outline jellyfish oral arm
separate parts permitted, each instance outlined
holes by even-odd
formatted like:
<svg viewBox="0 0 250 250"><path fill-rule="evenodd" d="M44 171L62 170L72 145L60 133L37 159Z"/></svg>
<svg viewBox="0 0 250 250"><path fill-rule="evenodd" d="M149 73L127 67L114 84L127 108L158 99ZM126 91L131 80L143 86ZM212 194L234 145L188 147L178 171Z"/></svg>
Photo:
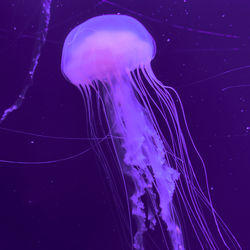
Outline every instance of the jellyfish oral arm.
<svg viewBox="0 0 250 250"><path fill-rule="evenodd" d="M118 81L114 85L112 90L113 96L112 95L114 109L116 114L116 132L121 135L122 141L122 146L125 151L124 159L125 167L124 173L132 179L135 186L133 195L130 198L132 205L132 213L137 223L137 231L134 237L134 249L143 249L143 235L147 229L145 225L146 218L147 217L152 230L156 223L155 215L158 214L166 224L173 240L175 247L183 245L183 241L181 233L176 231L177 226L171 213L172 199L175 187L175 182L179 177L179 173L168 165L165 159L166 153L162 142L147 114L147 111L138 101L131 86L133 85L128 77L124 81L124 77ZM146 194L150 197L150 203L146 205L150 208L146 217L142 197ZM158 195L160 200L158 205L156 202L156 195Z"/></svg>

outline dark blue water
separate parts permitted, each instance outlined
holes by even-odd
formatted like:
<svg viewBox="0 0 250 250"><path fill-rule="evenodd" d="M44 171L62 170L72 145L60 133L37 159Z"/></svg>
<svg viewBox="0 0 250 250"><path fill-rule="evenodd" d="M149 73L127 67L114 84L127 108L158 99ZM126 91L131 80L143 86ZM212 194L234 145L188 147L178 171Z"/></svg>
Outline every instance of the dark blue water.
<svg viewBox="0 0 250 250"><path fill-rule="evenodd" d="M12 113L1 123L1 127L43 135L62 137L87 137L85 111L80 94L77 89L63 78L60 69L61 52L64 40L70 30L79 24L96 15L116 13L131 15L145 25L156 41L157 53L152 65L155 74L162 82L176 88L183 102L189 127L195 142L206 164L211 193L215 208L237 238L243 249L250 249L250 218L249 183L250 169L250 111L250 3L246 1L197 1L149 0L145 1L117 0L104 2L75 0L69 1L52 1L50 21L46 41L40 53L37 48L42 45L37 42L44 30L41 24L42 12L42 1L34 0L25 1L14 0L1 3L0 40L0 70L1 74L0 95L0 114L14 103L24 88L28 89L20 109ZM72 250L127 249L110 191L102 168L93 150L89 150L79 157L56 163L35 165L0 163L0 249L5 250L56 250ZM47 161L69 157L90 148L90 141L44 138L31 135L0 130L0 160L19 161ZM40 58L31 82L28 74L34 57L39 54ZM195 242L193 249L200 249Z"/></svg>

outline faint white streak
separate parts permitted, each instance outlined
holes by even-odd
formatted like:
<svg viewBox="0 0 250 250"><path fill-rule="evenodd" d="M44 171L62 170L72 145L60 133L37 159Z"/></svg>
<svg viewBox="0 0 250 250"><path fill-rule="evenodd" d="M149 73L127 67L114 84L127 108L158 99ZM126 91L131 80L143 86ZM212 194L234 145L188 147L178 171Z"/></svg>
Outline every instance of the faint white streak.
<svg viewBox="0 0 250 250"><path fill-rule="evenodd" d="M17 99L9 108L5 109L2 116L0 120L0 124L1 123L6 119L9 114L16 110L20 108L25 98L26 94L29 89L33 84L33 80L34 76L39 60L41 54L41 50L46 41L50 19L50 15L51 5L52 0L42 0L41 17L36 39L33 51L33 57L28 74L27 82L26 82L24 87L19 95Z"/></svg>

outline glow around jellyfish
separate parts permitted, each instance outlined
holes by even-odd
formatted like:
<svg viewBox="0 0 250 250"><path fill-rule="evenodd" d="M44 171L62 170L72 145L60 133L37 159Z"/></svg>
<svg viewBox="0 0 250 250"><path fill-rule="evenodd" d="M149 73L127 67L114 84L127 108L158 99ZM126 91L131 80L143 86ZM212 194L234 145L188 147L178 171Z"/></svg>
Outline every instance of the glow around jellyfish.
<svg viewBox="0 0 250 250"><path fill-rule="evenodd" d="M114 177L111 173L115 161L126 196L127 201L129 220L127 224L132 240L130 248L139 249L145 249L143 237L149 229L154 230L157 224L160 225L166 248L181 249L187 248L188 239L186 239L181 217L187 217L202 248L211 249L218 249L222 246L232 249L240 249L240 245L213 208L209 192L204 164L193 142L188 130L180 98L174 89L163 84L156 78L151 68L150 64L156 53L156 48L154 40L144 26L132 17L121 15L105 15L92 18L74 28L68 35L64 44L61 64L62 74L81 91L87 110L87 118L89 122L89 132L93 138L109 133L112 137L105 147L97 146L97 152L106 173L111 179L111 184L115 185ZM189 156L187 145L190 145L200 160L200 164L204 171L207 191L203 192L200 186ZM215 230L211 229L205 214L210 214ZM136 221L136 230L132 232L132 220ZM176 107L173 96L178 99L178 107ZM127 190L128 185L133 186L129 194ZM190 143L186 144L184 137L185 135Z"/></svg>

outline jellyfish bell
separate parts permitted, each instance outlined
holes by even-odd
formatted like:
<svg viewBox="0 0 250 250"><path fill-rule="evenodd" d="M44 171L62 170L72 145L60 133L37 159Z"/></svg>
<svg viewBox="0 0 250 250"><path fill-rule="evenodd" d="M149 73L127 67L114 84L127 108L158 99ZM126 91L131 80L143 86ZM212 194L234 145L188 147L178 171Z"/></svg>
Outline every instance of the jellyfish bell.
<svg viewBox="0 0 250 250"><path fill-rule="evenodd" d="M107 129L110 135L110 139L105 146L95 145L97 154L103 165L105 172L114 183L116 178L111 169L117 167L121 184L124 188L128 210L128 221L122 216L124 225L128 224L128 228L132 242L130 248L143 250L145 246L145 236L148 231L159 227L165 247L159 245L157 249L185 249L189 239L184 238L182 223L186 223L186 218L190 223L190 227L200 246L207 249L217 249L221 246L233 249L240 249L240 246L234 236L214 210L211 199L207 182L205 166L194 144L187 127L184 113L180 98L174 89L163 84L155 76L151 68L150 64L156 53L155 41L145 27L134 18L123 15L104 15L92 18L74 28L68 35L63 46L61 69L64 76L81 91L87 110L87 118L89 122L91 135L96 138L100 132L104 135ZM200 160L204 172L206 185L205 192L200 186L188 152L192 149L186 147L190 144ZM125 179L125 175L130 179L129 183L134 185L132 191L128 192L127 188L129 184ZM120 207L119 196L115 196L115 200L119 209ZM207 223L207 218L212 219L214 228L210 228L211 223ZM179 113L172 95L178 100ZM132 224L131 220L135 221L136 229L132 231ZM115 185L114 185L112 194L117 195ZM189 144L186 143L185 136L189 139ZM203 212L203 206L208 210ZM175 202L173 197L176 192ZM180 125L183 120L184 126ZM93 94L94 89L95 99Z"/></svg>
<svg viewBox="0 0 250 250"><path fill-rule="evenodd" d="M63 49L61 68L63 73L67 79L75 85L84 84L89 84L95 80L105 81L114 76L118 76L125 72L134 70L141 65L149 65L155 54L155 43L152 37L142 24L135 19L131 17L123 15L105 15L92 18L76 27L70 32L65 41Z"/></svg>

